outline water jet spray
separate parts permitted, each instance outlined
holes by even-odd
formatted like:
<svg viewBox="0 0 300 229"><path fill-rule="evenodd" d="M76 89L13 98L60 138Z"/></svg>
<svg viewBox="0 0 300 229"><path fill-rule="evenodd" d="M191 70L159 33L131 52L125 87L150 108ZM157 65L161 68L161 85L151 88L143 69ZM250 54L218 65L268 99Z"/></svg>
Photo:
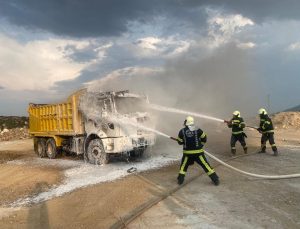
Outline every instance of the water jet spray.
<svg viewBox="0 0 300 229"><path fill-rule="evenodd" d="M183 110L174 108L171 108L159 105L153 104L149 104L149 106L150 108L155 110L168 112L182 114L188 115L192 115L192 116L206 119L219 122L225 122L223 121L225 120L221 119L206 115L193 112Z"/></svg>

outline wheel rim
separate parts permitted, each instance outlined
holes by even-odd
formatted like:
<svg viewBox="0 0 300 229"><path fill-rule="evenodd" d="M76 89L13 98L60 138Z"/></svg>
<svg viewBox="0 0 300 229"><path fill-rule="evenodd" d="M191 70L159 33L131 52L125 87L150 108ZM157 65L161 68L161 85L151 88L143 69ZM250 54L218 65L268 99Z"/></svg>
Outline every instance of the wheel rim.
<svg viewBox="0 0 300 229"><path fill-rule="evenodd" d="M104 159L104 156L101 149L98 147L94 147L92 151L92 156L95 160L95 163L99 163L102 164Z"/></svg>
<svg viewBox="0 0 300 229"><path fill-rule="evenodd" d="M47 154L50 156L54 155L53 154L53 147L49 144L48 143L47 150Z"/></svg>
<svg viewBox="0 0 300 229"><path fill-rule="evenodd" d="M43 148L41 144L42 143L38 143L37 147L38 155L42 155Z"/></svg>

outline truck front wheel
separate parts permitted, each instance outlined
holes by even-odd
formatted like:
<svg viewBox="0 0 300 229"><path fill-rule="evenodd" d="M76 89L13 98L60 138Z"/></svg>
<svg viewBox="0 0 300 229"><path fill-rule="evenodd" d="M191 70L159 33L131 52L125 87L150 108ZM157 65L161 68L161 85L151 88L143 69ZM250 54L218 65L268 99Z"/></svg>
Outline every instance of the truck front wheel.
<svg viewBox="0 0 300 229"><path fill-rule="evenodd" d="M46 157L47 153L46 155L46 140L43 138L35 138L34 141L34 148L35 152L38 156L42 158L45 157Z"/></svg>
<svg viewBox="0 0 300 229"><path fill-rule="evenodd" d="M50 159L54 159L56 157L57 153L57 149L55 141L53 138L49 138L47 141L46 146L46 151L47 155Z"/></svg>
<svg viewBox="0 0 300 229"><path fill-rule="evenodd" d="M146 148L144 147L139 147L137 148L136 148L132 151L131 151L129 155L130 155L130 157L134 158L138 158L143 156L144 153Z"/></svg>
<svg viewBox="0 0 300 229"><path fill-rule="evenodd" d="M106 153L103 145L101 139L94 139L90 141L87 150L87 158L89 162L89 163L101 165L103 164L107 164L109 160L108 154Z"/></svg>

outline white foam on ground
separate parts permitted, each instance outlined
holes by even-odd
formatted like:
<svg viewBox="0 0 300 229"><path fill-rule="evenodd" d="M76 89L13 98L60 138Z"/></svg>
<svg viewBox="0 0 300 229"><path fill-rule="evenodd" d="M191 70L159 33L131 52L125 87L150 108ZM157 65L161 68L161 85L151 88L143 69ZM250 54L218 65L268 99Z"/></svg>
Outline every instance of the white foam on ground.
<svg viewBox="0 0 300 229"><path fill-rule="evenodd" d="M89 164L82 161L74 161L59 159L57 160L41 159L29 162L34 165L35 164L51 166L61 166L68 169L64 170L65 179L64 183L47 191L31 197L20 199L12 203L9 207L17 207L37 203L61 196L77 189L91 185L112 181L131 174L126 171L132 167L136 167L138 172L147 171L145 170L155 169L166 166L176 161L181 157L180 150L176 149L175 153L172 149L166 153L157 155L151 154L151 157L146 158L142 158L140 162L129 162L129 163L122 161L115 162L102 166Z"/></svg>

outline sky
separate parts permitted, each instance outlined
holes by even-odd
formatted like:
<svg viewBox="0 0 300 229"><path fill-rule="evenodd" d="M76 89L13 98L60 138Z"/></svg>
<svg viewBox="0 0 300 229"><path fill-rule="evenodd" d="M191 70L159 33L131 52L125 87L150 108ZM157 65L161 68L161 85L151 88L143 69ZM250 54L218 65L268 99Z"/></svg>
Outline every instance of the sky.
<svg viewBox="0 0 300 229"><path fill-rule="evenodd" d="M300 104L300 13L300 1L294 0L251 0L163 0L106 0L88 0L84 1L74 0L2 0L0 4L0 115L27 115L27 107L29 103L51 103L63 101L68 95L79 88L100 85L101 90L109 89L113 84L117 88L139 90L148 93L154 102L172 106L190 108L200 100L198 108L221 116L233 109L241 109L249 115L255 114L260 107L267 107L273 112L283 110Z"/></svg>

